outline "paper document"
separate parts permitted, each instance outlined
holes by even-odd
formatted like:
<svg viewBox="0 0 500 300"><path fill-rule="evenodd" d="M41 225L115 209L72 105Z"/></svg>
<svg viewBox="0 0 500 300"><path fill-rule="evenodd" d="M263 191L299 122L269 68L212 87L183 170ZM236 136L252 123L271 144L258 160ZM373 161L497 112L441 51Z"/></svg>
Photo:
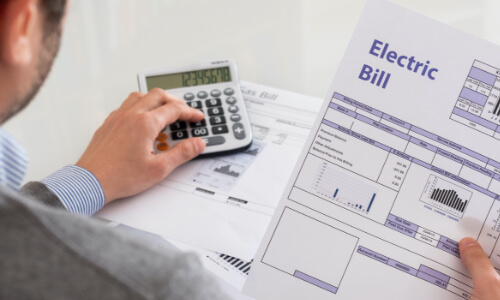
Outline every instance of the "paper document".
<svg viewBox="0 0 500 300"><path fill-rule="evenodd" d="M248 261L252 260L276 207L322 103L320 99L247 82L241 82L242 92L252 125L254 140L250 149L234 155L194 160L178 168L159 184L139 195L111 203L98 213L99 217L117 222L192 245Z"/></svg>
<svg viewBox="0 0 500 300"><path fill-rule="evenodd" d="M367 4L303 151L257 254L244 290L257 299L468 299L472 291L472 279L459 259L458 242L467 236L478 239L496 268L500 269L500 196L500 47L463 33L384 1L372 0Z"/></svg>

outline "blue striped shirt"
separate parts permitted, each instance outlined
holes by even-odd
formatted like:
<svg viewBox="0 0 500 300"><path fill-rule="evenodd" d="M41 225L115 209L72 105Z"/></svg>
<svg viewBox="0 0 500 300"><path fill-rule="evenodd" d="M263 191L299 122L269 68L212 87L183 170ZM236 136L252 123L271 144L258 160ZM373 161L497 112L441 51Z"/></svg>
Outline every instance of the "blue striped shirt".
<svg viewBox="0 0 500 300"><path fill-rule="evenodd" d="M0 127L0 183L7 186L13 190L18 190L23 180L28 164L28 157L26 152L7 131Z"/></svg>
<svg viewBox="0 0 500 300"><path fill-rule="evenodd" d="M68 211L79 214L88 216L92 215L101 209L105 203L105 196L102 188L96 177L89 171L81 167L74 165L68 165L41 180L54 194L56 194Z"/></svg>
<svg viewBox="0 0 500 300"><path fill-rule="evenodd" d="M98 180L92 173L85 169L75 165L68 165L63 168L41 180L61 201L68 211L78 214L90 216L100 210L105 205L105 196L102 188ZM0 127L0 184L3 184L14 190L19 190L28 165L28 157L26 152L15 140L10 134Z"/></svg>

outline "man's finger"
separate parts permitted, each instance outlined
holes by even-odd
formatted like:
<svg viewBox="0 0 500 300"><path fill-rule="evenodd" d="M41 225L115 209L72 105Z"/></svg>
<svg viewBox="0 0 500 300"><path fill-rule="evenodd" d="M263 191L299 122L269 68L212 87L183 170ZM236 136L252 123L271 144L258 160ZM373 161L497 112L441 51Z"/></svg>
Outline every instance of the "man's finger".
<svg viewBox="0 0 500 300"><path fill-rule="evenodd" d="M493 273L496 277L496 273L491 263L489 258L480 245L477 241L472 238L467 237L461 240L459 244L459 248L460 254L462 261L471 274L474 282L481 281L487 278L491 278Z"/></svg>
<svg viewBox="0 0 500 300"><path fill-rule="evenodd" d="M204 119L204 114L199 110L188 106L183 103L171 102L159 107L149 112L159 123L158 125L162 128L167 125L179 120L191 122L198 122Z"/></svg>
<svg viewBox="0 0 500 300"><path fill-rule="evenodd" d="M139 112L146 112L157 108L171 102L175 102L184 103L184 102L173 95L166 93L163 89L155 88L142 97L140 101L139 101L132 107Z"/></svg>
<svg viewBox="0 0 500 300"><path fill-rule="evenodd" d="M205 149L206 145L204 141L200 138L189 138L191 139L184 140L180 142L170 149L155 156L155 160L156 159L160 160L159 164L163 165L165 168L164 170L165 174L169 174L171 172L177 167L182 164L189 161L197 156Z"/></svg>

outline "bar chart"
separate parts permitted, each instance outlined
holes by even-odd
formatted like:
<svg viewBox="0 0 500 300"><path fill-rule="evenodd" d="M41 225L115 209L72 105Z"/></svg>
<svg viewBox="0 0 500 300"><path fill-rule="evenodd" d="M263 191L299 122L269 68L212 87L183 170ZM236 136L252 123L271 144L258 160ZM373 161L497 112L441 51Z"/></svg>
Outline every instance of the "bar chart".
<svg viewBox="0 0 500 300"><path fill-rule="evenodd" d="M438 202L448 206L463 213L468 201L462 201L458 196L457 192L453 190L434 189L430 198L433 200L438 201Z"/></svg>
<svg viewBox="0 0 500 300"><path fill-rule="evenodd" d="M224 165L217 167L214 168L214 172L215 172L229 176L235 177L239 177L240 175L240 173L236 171L233 171L231 168L232 165L228 164L229 165Z"/></svg>
<svg viewBox="0 0 500 300"><path fill-rule="evenodd" d="M324 161L319 165L316 176L312 182L312 188L321 196L335 202L340 203L351 208L368 214L372 208L377 198L377 193L376 189L369 186L336 169L326 161Z"/></svg>
<svg viewBox="0 0 500 300"><path fill-rule="evenodd" d="M252 164L265 147L265 143L260 141L254 140L250 149L237 154L202 159L200 166L192 177L192 182L197 184L227 192L231 190L245 172Z"/></svg>
<svg viewBox="0 0 500 300"><path fill-rule="evenodd" d="M247 149L248 150L243 151L243 153L254 156L258 155L261 150L261 149L260 145L252 145L251 148Z"/></svg>
<svg viewBox="0 0 500 300"><path fill-rule="evenodd" d="M248 275L250 270L252 261L246 261L227 255L219 253L216 253L219 255L218 259L222 261L224 261L225 266L231 266L236 269L240 272L246 275Z"/></svg>
<svg viewBox="0 0 500 300"><path fill-rule="evenodd" d="M469 191L454 184L435 175L431 174L427 182L421 197L421 201L457 217L462 218L463 215L469 203L472 193Z"/></svg>

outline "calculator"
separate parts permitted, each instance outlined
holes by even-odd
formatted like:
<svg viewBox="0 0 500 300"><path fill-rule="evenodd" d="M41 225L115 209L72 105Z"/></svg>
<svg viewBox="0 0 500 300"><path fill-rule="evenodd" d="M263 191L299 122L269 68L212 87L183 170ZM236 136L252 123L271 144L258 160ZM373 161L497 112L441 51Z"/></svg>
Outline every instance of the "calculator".
<svg viewBox="0 0 500 300"><path fill-rule="evenodd" d="M201 110L205 115L205 119L197 123L178 121L164 128L157 137L154 143L155 153L166 151L180 141L192 137L200 137L206 142L206 148L199 156L208 156L222 154L228 154L250 148L252 141L251 126L240 88L236 65L233 60L223 60L199 64L180 68L160 69L143 72L138 74L139 88L141 92L146 93L155 88L160 88L182 99L191 107Z"/></svg>

